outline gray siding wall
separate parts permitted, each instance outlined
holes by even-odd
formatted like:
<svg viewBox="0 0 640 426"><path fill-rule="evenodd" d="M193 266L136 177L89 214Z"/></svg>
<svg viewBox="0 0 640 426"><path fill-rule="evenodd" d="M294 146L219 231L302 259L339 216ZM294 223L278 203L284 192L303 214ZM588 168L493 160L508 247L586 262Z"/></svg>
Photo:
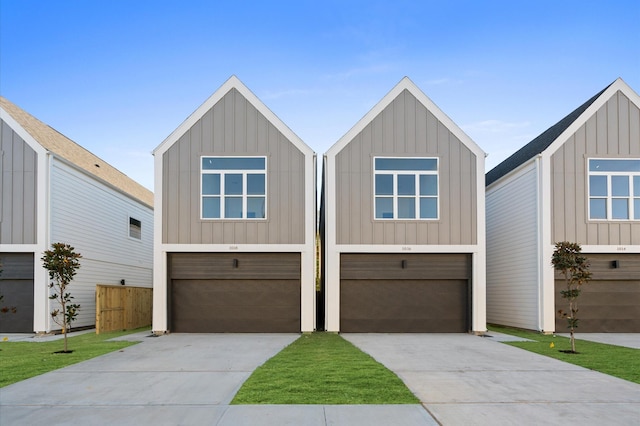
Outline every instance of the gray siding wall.
<svg viewBox="0 0 640 426"><path fill-rule="evenodd" d="M565 240L578 242L585 245L640 245L640 222L620 222L588 221L588 168L587 159L593 157L627 157L640 158L640 108L634 105L622 92L618 92L578 129L551 158L552 178L551 190L552 194L552 242Z"/></svg>
<svg viewBox="0 0 640 426"><path fill-rule="evenodd" d="M163 156L163 223L162 242L173 244L304 244L304 197L313 195L304 193L304 155L288 139L236 90L232 89L180 138ZM200 220L200 159L202 155L265 155L267 159L267 220Z"/></svg>
<svg viewBox="0 0 640 426"><path fill-rule="evenodd" d="M70 166L55 159L51 166L50 217L51 242L68 242L82 255L81 266L69 289L74 298L74 303L78 303L82 306L74 325L75 327L95 325L95 292L96 284L119 284L123 278L127 286L152 287L153 249L153 210L123 195ZM129 237L129 217L134 217L142 222L142 234L140 240ZM50 327L57 329L60 327L51 321ZM55 306L56 302L50 301L51 306Z"/></svg>
<svg viewBox="0 0 640 426"><path fill-rule="evenodd" d="M505 325L535 330L539 328L539 304L538 225L537 221L538 213L537 201L538 197L538 175L535 162L531 161L516 177L510 177L506 183L498 185L488 190L486 196L487 266L486 274L487 320L490 323Z"/></svg>
<svg viewBox="0 0 640 426"><path fill-rule="evenodd" d="M476 156L410 93L405 90L336 156L337 244L419 244L442 245L476 243L476 210L477 206L476 181ZM373 156L419 156L439 158L440 219L433 221L392 221L374 220L373 203Z"/></svg>
<svg viewBox="0 0 640 426"><path fill-rule="evenodd" d="M0 244L36 244L37 216L36 204L37 197L36 182L37 156L35 151L21 138L13 131L6 122L0 119Z"/></svg>

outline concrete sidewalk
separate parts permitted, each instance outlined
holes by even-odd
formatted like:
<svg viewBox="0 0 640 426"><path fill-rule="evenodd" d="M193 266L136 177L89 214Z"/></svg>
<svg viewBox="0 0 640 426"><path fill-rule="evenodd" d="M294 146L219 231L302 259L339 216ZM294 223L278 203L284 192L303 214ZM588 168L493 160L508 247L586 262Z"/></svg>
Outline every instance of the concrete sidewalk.
<svg viewBox="0 0 640 426"><path fill-rule="evenodd" d="M575 333L575 339L579 340L583 340L601 343L618 346L622 346L636 349L640 349L640 333ZM557 335L565 337L570 337L570 333L556 333Z"/></svg>
<svg viewBox="0 0 640 426"><path fill-rule="evenodd" d="M441 425L599 425L608 424L631 425L640 424L640 385L509 346L490 338L461 334L342 334L350 341L396 373L418 397L425 408Z"/></svg>
<svg viewBox="0 0 640 426"><path fill-rule="evenodd" d="M149 332L119 337L118 340L143 340L140 344L8 386L0 390L0 425L78 425L210 425L227 426L260 425L357 425L367 426L399 424L411 426L438 425L420 405L348 406L298 405L294 406L276 405L229 405L232 398L253 370L297 338L297 334L175 334L158 337L149 337Z"/></svg>

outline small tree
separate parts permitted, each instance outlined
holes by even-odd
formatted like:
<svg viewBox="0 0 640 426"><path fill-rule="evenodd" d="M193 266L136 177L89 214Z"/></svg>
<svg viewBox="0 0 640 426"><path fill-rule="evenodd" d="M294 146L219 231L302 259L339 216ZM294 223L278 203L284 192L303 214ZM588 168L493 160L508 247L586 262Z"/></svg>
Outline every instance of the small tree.
<svg viewBox="0 0 640 426"><path fill-rule="evenodd" d="M55 323L61 326L64 336L64 352L68 353L67 344L67 332L71 329L71 324L76 318L81 305L72 303L74 297L67 291L67 287L71 282L80 266L79 259L83 257L78 253L74 253L74 247L64 243L53 243L51 250L45 251L42 259L44 268L48 270L50 281L49 287L53 290L49 298L57 301L60 307L52 310L50 314Z"/></svg>
<svg viewBox="0 0 640 426"><path fill-rule="evenodd" d="M576 354L574 334L574 330L578 327L578 320L577 316L578 308L577 298L579 297L581 290L581 285L585 284L591 279L590 265L586 257L581 255L581 246L576 243L572 243L564 241L556 243L554 252L552 258L552 262L554 269L559 271L563 274L565 281L565 289L560 292L563 298L567 299L569 304L569 313L562 310L557 311L562 318L566 318L570 332L571 352Z"/></svg>

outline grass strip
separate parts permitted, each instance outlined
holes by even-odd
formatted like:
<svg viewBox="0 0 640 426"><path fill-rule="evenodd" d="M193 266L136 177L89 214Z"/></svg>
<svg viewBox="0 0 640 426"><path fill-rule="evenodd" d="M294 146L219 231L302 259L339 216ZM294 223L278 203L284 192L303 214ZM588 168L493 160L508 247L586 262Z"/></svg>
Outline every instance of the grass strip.
<svg viewBox="0 0 640 426"><path fill-rule="evenodd" d="M68 349L74 352L65 354L54 352L63 350L63 340L44 341L14 342L8 341L0 342L0 388L41 374L42 374L74 364L136 344L138 342L120 341L106 341L109 339L136 332L144 331L146 328L134 330L99 334L91 333L82 334L68 338Z"/></svg>
<svg viewBox="0 0 640 426"><path fill-rule="evenodd" d="M395 374L337 334L328 333L305 334L257 369L243 385L233 400L231 404L416 404L418 400Z"/></svg>
<svg viewBox="0 0 640 426"><path fill-rule="evenodd" d="M586 368L640 384L640 350L636 349L576 339L576 349L578 353L574 354L561 352L571 349L569 338L553 335L545 335L540 333L497 326L490 326L488 330L525 338L532 340L532 342L503 342L506 344L527 350L538 354L543 355Z"/></svg>

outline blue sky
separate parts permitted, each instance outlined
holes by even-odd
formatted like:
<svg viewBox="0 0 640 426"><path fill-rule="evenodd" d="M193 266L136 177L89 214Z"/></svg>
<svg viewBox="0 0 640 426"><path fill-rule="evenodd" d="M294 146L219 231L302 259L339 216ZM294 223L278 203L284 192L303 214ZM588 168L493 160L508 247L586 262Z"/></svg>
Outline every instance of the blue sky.
<svg viewBox="0 0 640 426"><path fill-rule="evenodd" d="M620 76L636 91L640 91L640 4L637 0L439 1L337 1L268 1L68 0L64 1L0 0L0 94L153 190L153 150L231 75L237 75L272 111L321 156L403 77L408 76L455 122L488 153L487 171Z"/></svg>

